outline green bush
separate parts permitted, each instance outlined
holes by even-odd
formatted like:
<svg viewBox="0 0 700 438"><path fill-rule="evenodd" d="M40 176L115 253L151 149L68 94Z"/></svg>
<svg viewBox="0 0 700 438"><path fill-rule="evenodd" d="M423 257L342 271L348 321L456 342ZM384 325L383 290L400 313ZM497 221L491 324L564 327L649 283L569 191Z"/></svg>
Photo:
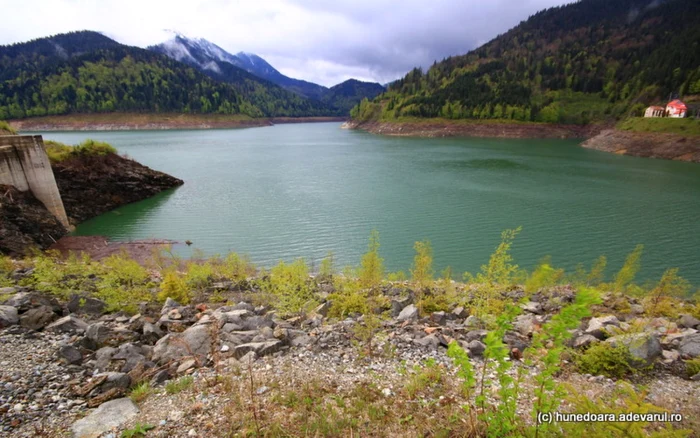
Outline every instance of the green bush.
<svg viewBox="0 0 700 438"><path fill-rule="evenodd" d="M109 154L116 154L117 150L112 146L107 143L88 139L76 146L70 146L59 142L48 140L44 143L47 154L51 162L58 163L73 157L84 156L103 156Z"/></svg>
<svg viewBox="0 0 700 438"><path fill-rule="evenodd" d="M614 279L614 290L617 292L624 292L628 290L630 286L641 266L641 262L640 262L643 250L643 245L637 245L633 251L627 257L624 264L620 270L616 275Z"/></svg>
<svg viewBox="0 0 700 438"><path fill-rule="evenodd" d="M416 252L411 270L412 281L420 288L426 288L433 282L433 269L432 265L433 261L433 254L430 242L426 240L424 241L415 242L414 247Z"/></svg>
<svg viewBox="0 0 700 438"><path fill-rule="evenodd" d="M601 375L612 378L621 378L635 371L630 365L632 358L627 346L621 345L613 347L610 343L602 342L592 346L582 353L578 354L575 358L575 362L578 369L581 373L585 373L593 375Z"/></svg>
<svg viewBox="0 0 700 438"><path fill-rule="evenodd" d="M309 276L308 267L303 259L299 259L288 265L282 260L278 265L271 269L266 281L263 282L263 287L265 291L275 296L276 300L274 304L276 309L285 315L298 313L312 309L315 304L313 284Z"/></svg>
<svg viewBox="0 0 700 438"><path fill-rule="evenodd" d="M17 134L16 130L9 125L6 121L0 120L0 135L2 135L4 130L5 135L6 134L15 135Z"/></svg>
<svg viewBox="0 0 700 438"><path fill-rule="evenodd" d="M160 302L165 301L168 297L182 304L188 304L192 298L192 294L186 283L185 279L174 270L170 270L165 272L163 279L160 285L160 290L157 297Z"/></svg>
<svg viewBox="0 0 700 438"><path fill-rule="evenodd" d="M700 373L700 357L699 357L692 359L685 362L687 375L689 378L694 376Z"/></svg>
<svg viewBox="0 0 700 438"><path fill-rule="evenodd" d="M359 277L361 285L366 288L375 288L380 285L384 274L383 260L379 255L379 234L377 230L373 230L371 233L368 248L368 252L364 254L361 260L361 266L359 272Z"/></svg>
<svg viewBox="0 0 700 438"><path fill-rule="evenodd" d="M139 303L152 301L153 297L150 292L149 275L145 268L129 257L126 253L111 256L101 262L101 267L103 271L98 277L96 297L106 302L108 311L122 310L131 313L136 313Z"/></svg>

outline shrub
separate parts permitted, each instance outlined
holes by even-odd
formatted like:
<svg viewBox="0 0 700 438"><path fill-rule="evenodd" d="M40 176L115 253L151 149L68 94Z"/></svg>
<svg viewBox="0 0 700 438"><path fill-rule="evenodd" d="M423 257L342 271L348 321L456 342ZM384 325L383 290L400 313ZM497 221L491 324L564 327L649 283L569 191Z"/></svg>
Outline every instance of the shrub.
<svg viewBox="0 0 700 438"><path fill-rule="evenodd" d="M100 273L100 265L92 261L88 255L84 253L80 255L71 252L66 260L62 261L58 252L48 251L37 256L34 261L34 269L30 281L35 284L36 289L54 295L59 298L66 300L77 291L95 292L95 275Z"/></svg>
<svg viewBox="0 0 700 438"><path fill-rule="evenodd" d="M529 294L535 293L541 289L547 287L555 286L564 276L564 271L561 269L554 269L551 265L549 258L547 258L541 262L529 276L525 284L525 291Z"/></svg>
<svg viewBox="0 0 700 438"><path fill-rule="evenodd" d="M171 394L177 394L191 387L194 382L194 378L191 376L185 376L176 380L172 380L167 382L165 386L166 393Z"/></svg>
<svg viewBox="0 0 700 438"><path fill-rule="evenodd" d="M5 131L6 134L15 135L17 134L16 130L9 125L6 121L0 120L0 136L4 133L1 131Z"/></svg>
<svg viewBox="0 0 700 438"><path fill-rule="evenodd" d="M74 147L66 145L62 143L50 140L45 140L44 143L46 151L50 161L56 163L61 162L73 156L74 151Z"/></svg>
<svg viewBox="0 0 700 438"><path fill-rule="evenodd" d="M15 269L14 264L11 258L0 254L0 287L9 286L11 283L11 275Z"/></svg>
<svg viewBox="0 0 700 438"><path fill-rule="evenodd" d="M239 281L247 279L250 276L255 274L256 270L254 266L250 261L247 256L239 256L237 253L231 252L215 267L216 274L227 279L235 281Z"/></svg>
<svg viewBox="0 0 700 438"><path fill-rule="evenodd" d="M134 403L138 403L144 400L153 392L153 388L151 387L149 382L142 382L131 390L129 396Z"/></svg>
<svg viewBox="0 0 700 438"><path fill-rule="evenodd" d="M601 342L590 347L582 353L578 354L575 358L575 362L580 372L595 375L602 375L612 378L621 378L635 371L630 365L632 358L627 346L619 345L615 348L610 344L605 342Z"/></svg>
<svg viewBox="0 0 700 438"><path fill-rule="evenodd" d="M636 247L627 257L624 264L620 270L616 275L614 279L614 291L619 292L625 292L627 290L634 279L641 266L641 262L640 262L643 250L643 245L637 245Z"/></svg>
<svg viewBox="0 0 700 438"><path fill-rule="evenodd" d="M692 377L700 373L700 357L699 357L692 359L685 362L686 367L686 371L688 378Z"/></svg>
<svg viewBox="0 0 700 438"><path fill-rule="evenodd" d="M426 288L433 282L433 270L432 266L433 260L433 254L430 242L426 240L424 241L415 242L414 247L416 252L411 270L412 281L420 288Z"/></svg>
<svg viewBox="0 0 700 438"><path fill-rule="evenodd" d="M109 154L116 154L117 150L112 146L105 142L101 142L90 139L87 139L75 147L75 154L79 155L88 156L103 156Z"/></svg>
<svg viewBox="0 0 700 438"><path fill-rule="evenodd" d="M316 304L314 298L314 293L307 266L303 259L299 259L289 265L282 261L276 266L272 268L263 286L266 291L274 295L276 299L275 308L285 315L298 313L304 311L310 310Z"/></svg>
<svg viewBox="0 0 700 438"><path fill-rule="evenodd" d="M61 162L73 157L84 156L103 156L109 154L116 154L117 150L112 146L107 143L88 139L76 146L70 146L59 142L48 140L44 143L46 151L50 161L56 163Z"/></svg>
<svg viewBox="0 0 700 438"><path fill-rule="evenodd" d="M377 288L381 283L384 272L383 264L383 260L379 255L379 249L380 245L379 240L379 234L377 230L373 230L370 236L368 248L368 252L364 254L361 260L361 265L359 273L359 277L362 287L369 288Z"/></svg>
<svg viewBox="0 0 700 438"><path fill-rule="evenodd" d="M187 266L187 271L185 277L185 283L189 289L199 292L203 292L211 283L214 276L214 268L210 262L199 263L195 262L190 262Z"/></svg>
<svg viewBox="0 0 700 438"><path fill-rule="evenodd" d="M160 290L158 293L158 301L165 301L168 297L182 304L188 304L192 298L192 294L185 281L186 280L174 270L170 270L165 273L160 286Z"/></svg>
<svg viewBox="0 0 700 438"><path fill-rule="evenodd" d="M118 255L113 255L102 261L101 266L104 271L98 278L96 297L106 302L108 311L123 310L133 314L137 311L139 303L152 301L153 297L149 290L149 276L146 269L123 253Z"/></svg>
<svg viewBox="0 0 700 438"><path fill-rule="evenodd" d="M319 279L323 280L332 278L335 269L334 266L334 256L332 252L329 252L325 258L321 262L319 272Z"/></svg>
<svg viewBox="0 0 700 438"><path fill-rule="evenodd" d="M674 306L673 298L678 298L685 297L691 289L690 283L686 280L678 275L678 268L673 268L665 271L659 282L643 301L644 308L646 313L652 316L678 316L678 306Z"/></svg>

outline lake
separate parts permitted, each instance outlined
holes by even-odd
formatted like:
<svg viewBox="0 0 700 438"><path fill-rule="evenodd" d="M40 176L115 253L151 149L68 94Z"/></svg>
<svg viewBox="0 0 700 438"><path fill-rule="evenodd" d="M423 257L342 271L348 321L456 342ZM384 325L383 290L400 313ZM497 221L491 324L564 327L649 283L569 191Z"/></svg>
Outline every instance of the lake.
<svg viewBox="0 0 700 438"><path fill-rule="evenodd" d="M680 274L700 286L700 165L614 155L578 147L579 140L431 139L385 137L341 129L339 123L295 124L236 130L85 132L44 132L44 138L74 144L88 138L109 142L121 152L148 166L185 180L183 187L97 217L78 226L75 235L102 235L121 240L151 238L190 240L208 256L233 251L248 255L256 264L265 266L302 257L315 266L331 250L338 266L358 265L372 229L379 230L382 254L388 270L410 270L414 241L428 239L433 245L436 272L449 265L456 273L477 271L497 246L503 229L523 227L512 248L516 263L530 269L542 258L550 254L554 265L571 271L580 261L589 266L600 254L608 257L608 275L612 275L638 243L645 245L640 280L657 279L667 267L679 267ZM192 250L182 245L177 250L186 255Z"/></svg>

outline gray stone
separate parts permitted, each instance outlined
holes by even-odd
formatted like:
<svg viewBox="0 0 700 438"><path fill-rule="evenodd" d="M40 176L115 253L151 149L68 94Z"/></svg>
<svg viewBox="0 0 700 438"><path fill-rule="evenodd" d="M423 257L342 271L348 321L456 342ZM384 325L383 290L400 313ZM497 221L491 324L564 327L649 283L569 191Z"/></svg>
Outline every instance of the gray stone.
<svg viewBox="0 0 700 438"><path fill-rule="evenodd" d="M679 346L679 352L682 356L687 357L694 358L700 356L700 332L692 335L685 337L681 342Z"/></svg>
<svg viewBox="0 0 700 438"><path fill-rule="evenodd" d="M257 315L244 319L243 324L244 330L258 330L266 327L270 328L274 327L274 323L270 317L264 316L260 316Z"/></svg>
<svg viewBox="0 0 700 438"><path fill-rule="evenodd" d="M689 328L700 328L700 320L690 315L685 314L687 315L682 315L679 320L678 324L680 327Z"/></svg>
<svg viewBox="0 0 700 438"><path fill-rule="evenodd" d="M672 350L664 350L662 351L662 355L664 362L664 363L668 364L672 363L676 361L680 358L680 355L678 351Z"/></svg>
<svg viewBox="0 0 700 438"><path fill-rule="evenodd" d="M418 319L418 310L415 305L412 304L405 307L399 314L397 318L398 321L414 321Z"/></svg>
<svg viewBox="0 0 700 438"><path fill-rule="evenodd" d="M113 356L117 353L117 349L112 347L103 347L95 352L95 369L99 372L103 372L108 370Z"/></svg>
<svg viewBox="0 0 700 438"><path fill-rule="evenodd" d="M516 317L513 326L518 332L525 336L531 337L535 330L538 325L538 322L533 314L521 314Z"/></svg>
<svg viewBox="0 0 700 438"><path fill-rule="evenodd" d="M161 310L161 315L164 315L174 308L181 307L181 305L174 300L169 297L168 297L165 302Z"/></svg>
<svg viewBox="0 0 700 438"><path fill-rule="evenodd" d="M131 385L131 379L129 375L125 373L121 372L110 372L106 373L107 377L106 381L99 386L100 392L105 392L114 388L127 390ZM99 377L99 375L95 377Z"/></svg>
<svg viewBox="0 0 700 438"><path fill-rule="evenodd" d="M327 317L327 315L331 307L332 303L328 301L327 301L317 307L314 312L324 317Z"/></svg>
<svg viewBox="0 0 700 438"><path fill-rule="evenodd" d="M391 302L391 313L394 318L400 315L401 311L406 307L412 303L411 297L403 297L405 298L393 299Z"/></svg>
<svg viewBox="0 0 700 438"><path fill-rule="evenodd" d="M605 338L609 333L607 326L613 326L620 327L620 322L616 316L612 315L608 315L602 317L592 318L589 322L587 329L585 331L586 334L589 334L601 340Z"/></svg>
<svg viewBox="0 0 700 438"><path fill-rule="evenodd" d="M194 359L190 359L182 362L178 367L176 372L179 374L183 373L195 367L197 363Z"/></svg>
<svg viewBox="0 0 700 438"><path fill-rule="evenodd" d="M58 317L57 316L51 307L43 305L39 305L41 306L30 309L20 317L20 325L31 330L40 330L44 328L54 320Z"/></svg>
<svg viewBox="0 0 700 438"><path fill-rule="evenodd" d="M18 289L14 287L0 287L0 296L14 295L15 294L18 292Z"/></svg>
<svg viewBox="0 0 700 438"><path fill-rule="evenodd" d="M135 368L140 364L148 361L146 355L147 353L143 347L130 343L126 343L119 346L117 350L111 358L111 360L115 360L124 361L123 365L121 366L120 371L125 373L129 372Z"/></svg>
<svg viewBox="0 0 700 438"><path fill-rule="evenodd" d="M414 340L414 343L421 346L430 348L437 349L440 344L440 339L434 334L430 334L420 339Z"/></svg>
<svg viewBox="0 0 700 438"><path fill-rule="evenodd" d="M60 360L68 364L73 365L78 365L82 362L83 358L82 353L76 348L70 345L65 345L60 347L58 353Z"/></svg>
<svg viewBox="0 0 700 438"><path fill-rule="evenodd" d="M434 323L440 325L444 325L447 321L447 316L445 312L443 311L439 311L437 312L433 312L430 317L430 320Z"/></svg>
<svg viewBox="0 0 700 438"><path fill-rule="evenodd" d="M233 354L235 358L240 359L248 353L252 351L256 353L256 355L261 357L272 354L280 350L283 344L278 340L269 340L271 341L249 343L236 346L233 350Z"/></svg>
<svg viewBox="0 0 700 438"><path fill-rule="evenodd" d="M18 324L19 322L18 309L12 306L8 306L2 305L4 306L0 306L0 328L7 327Z"/></svg>
<svg viewBox="0 0 700 438"><path fill-rule="evenodd" d="M543 313L542 305L538 302L528 301L530 302L524 303L520 306L524 310L531 313L539 315Z"/></svg>
<svg viewBox="0 0 700 438"><path fill-rule="evenodd" d="M259 332L255 330L248 331L241 331L223 332L219 334L220 338L228 344L234 346L252 342L255 337L259 335Z"/></svg>
<svg viewBox="0 0 700 438"><path fill-rule="evenodd" d="M695 374L694 376L690 377L690 380L693 381L700 381L700 373Z"/></svg>
<svg viewBox="0 0 700 438"><path fill-rule="evenodd" d="M27 312L30 308L45 305L51 307L55 310L60 310L60 306L56 300L39 293L33 292L20 292L9 298L5 303L5 305L16 307L20 313Z"/></svg>
<svg viewBox="0 0 700 438"><path fill-rule="evenodd" d="M479 357L483 356L483 352L485 351L486 345L481 342L477 340L472 340L467 344L468 352L470 357Z"/></svg>
<svg viewBox="0 0 700 438"><path fill-rule="evenodd" d="M71 430L74 438L97 438L104 433L125 423L138 414L139 411L136 405L128 398L122 398L110 401L101 405L95 410L85 417L77 421L72 425Z"/></svg>
<svg viewBox="0 0 700 438"><path fill-rule="evenodd" d="M484 330L473 330L468 332L465 336L465 341L469 342L473 340L477 340L481 341L485 338L488 333L488 331Z"/></svg>
<svg viewBox="0 0 700 438"><path fill-rule="evenodd" d="M632 334L622 335L611 337L605 341L615 347L622 345L627 347L630 353L631 357L630 365L634 367L643 367L651 365L656 358L662 355L662 347L657 335L648 333L636 333Z"/></svg>
<svg viewBox="0 0 700 438"><path fill-rule="evenodd" d="M79 295L73 295L67 306L68 310L72 313L91 315L100 315L105 312L107 306L105 302L91 297L83 297Z"/></svg>
<svg viewBox="0 0 700 438"><path fill-rule="evenodd" d="M180 360L181 358L194 356L203 363L207 355L211 352L212 344L212 337L209 325L197 325L189 328L181 333L171 333L160 339L155 345L153 353L153 360L162 364L167 362Z"/></svg>
<svg viewBox="0 0 700 438"><path fill-rule="evenodd" d="M589 334L585 334L574 339L572 344L574 348L582 348L587 347L595 343L600 342L599 339Z"/></svg>
<svg viewBox="0 0 700 438"><path fill-rule="evenodd" d="M481 320L477 317L474 315L470 315L472 316L467 317L464 323L465 326L470 327L475 327L480 325L481 324Z"/></svg>
<svg viewBox="0 0 700 438"><path fill-rule="evenodd" d="M88 326L85 332L86 337L94 342L99 346L103 345L109 340L112 335L112 331L102 322L98 322Z"/></svg>
<svg viewBox="0 0 700 438"><path fill-rule="evenodd" d="M238 303L233 307L233 310L247 310L251 312L255 312L256 310L255 306L250 303L242 301Z"/></svg>
<svg viewBox="0 0 700 438"><path fill-rule="evenodd" d="M46 327L46 331L54 332L59 333L70 333L83 332L88 328L88 324L82 320L72 315L69 315L64 317L57 320Z"/></svg>
<svg viewBox="0 0 700 438"><path fill-rule="evenodd" d="M148 322L145 322L143 326L142 331L141 341L146 344L150 345L154 345L162 336L163 338L163 333L158 326L155 325Z"/></svg>
<svg viewBox="0 0 700 438"><path fill-rule="evenodd" d="M468 317L468 311L463 307L461 306L456 308L451 312L454 317L458 319L464 319Z"/></svg>

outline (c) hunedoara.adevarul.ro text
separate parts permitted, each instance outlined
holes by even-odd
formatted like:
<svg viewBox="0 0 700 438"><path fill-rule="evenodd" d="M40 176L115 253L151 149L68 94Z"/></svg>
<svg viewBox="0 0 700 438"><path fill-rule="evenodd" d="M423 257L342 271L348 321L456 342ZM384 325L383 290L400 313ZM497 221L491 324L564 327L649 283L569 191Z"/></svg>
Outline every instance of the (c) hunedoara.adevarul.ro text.
<svg viewBox="0 0 700 438"><path fill-rule="evenodd" d="M565 422L681 422L683 418L682 414L665 412L661 413L593 413L589 412L585 413L558 413L560 412L549 413L539 412L536 420L540 423Z"/></svg>

